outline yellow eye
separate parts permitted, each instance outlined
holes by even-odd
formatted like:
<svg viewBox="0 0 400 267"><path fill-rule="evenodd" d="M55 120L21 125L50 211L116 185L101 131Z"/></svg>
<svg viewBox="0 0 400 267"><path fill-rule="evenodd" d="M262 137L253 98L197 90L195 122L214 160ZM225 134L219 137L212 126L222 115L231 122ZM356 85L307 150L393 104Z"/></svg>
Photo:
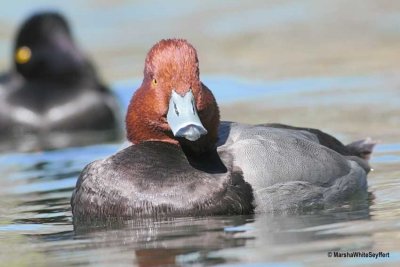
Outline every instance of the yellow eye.
<svg viewBox="0 0 400 267"><path fill-rule="evenodd" d="M153 79L152 82L153 85L157 85L157 80L155 79Z"/></svg>
<svg viewBox="0 0 400 267"><path fill-rule="evenodd" d="M18 48L15 55L15 59L18 64L24 64L28 62L30 60L31 56L31 51L28 47L25 46Z"/></svg>

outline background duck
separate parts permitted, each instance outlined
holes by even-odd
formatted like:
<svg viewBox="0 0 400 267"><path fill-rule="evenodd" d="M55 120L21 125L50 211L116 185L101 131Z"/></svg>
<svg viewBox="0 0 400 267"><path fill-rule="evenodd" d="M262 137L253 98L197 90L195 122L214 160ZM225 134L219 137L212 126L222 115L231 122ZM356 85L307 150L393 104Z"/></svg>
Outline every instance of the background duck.
<svg viewBox="0 0 400 267"><path fill-rule="evenodd" d="M75 44L66 19L60 14L56 12L42 12L29 17L21 26L17 34L13 51L13 65L10 71L0 76L0 150L19 150L48 149L87 144L115 140L120 136L120 117L119 106L109 88L100 81L93 65L89 60Z"/></svg>
<svg viewBox="0 0 400 267"><path fill-rule="evenodd" d="M375 144L369 141L353 143L346 146L333 137L317 129L300 128L277 124L252 125L230 122L220 122L219 108L211 91L201 82L197 52L187 41L179 39L162 40L153 46L146 57L143 83L132 97L126 117L127 138L134 144L106 159L93 162L82 171L71 199L72 210L75 218L108 217L184 216L234 214L243 214L269 212L289 213L340 205L344 202L353 199L367 200L367 174L370 170L367 159Z"/></svg>

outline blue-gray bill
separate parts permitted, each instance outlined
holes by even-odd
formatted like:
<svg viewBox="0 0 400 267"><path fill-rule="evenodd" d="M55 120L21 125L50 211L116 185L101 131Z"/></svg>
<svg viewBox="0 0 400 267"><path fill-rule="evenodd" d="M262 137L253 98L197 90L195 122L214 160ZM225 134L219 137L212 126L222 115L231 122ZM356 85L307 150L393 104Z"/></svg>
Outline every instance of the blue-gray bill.
<svg viewBox="0 0 400 267"><path fill-rule="evenodd" d="M207 134L207 131L201 122L197 112L195 100L191 89L183 96L180 95L173 90L171 96L169 103L169 107L167 115L167 121L175 137L182 137L190 141L194 141L198 140L201 136Z"/></svg>

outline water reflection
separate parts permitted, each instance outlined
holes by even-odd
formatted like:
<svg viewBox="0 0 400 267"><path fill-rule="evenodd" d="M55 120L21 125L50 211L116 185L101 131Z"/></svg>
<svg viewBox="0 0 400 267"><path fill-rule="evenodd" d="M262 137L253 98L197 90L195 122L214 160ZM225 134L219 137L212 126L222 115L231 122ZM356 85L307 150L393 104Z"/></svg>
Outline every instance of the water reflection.
<svg viewBox="0 0 400 267"><path fill-rule="evenodd" d="M319 253L324 256L326 251L338 250L342 244L346 243L349 249L371 249L371 242L367 242L370 234L363 235L361 239L351 233L346 233L346 241L339 241L343 234L334 232L344 225L350 225L353 221L360 222L366 222L370 218L368 208L352 211L339 211L322 212L318 214L295 216L283 216L261 215L221 217L191 218L178 218L167 220L148 219L144 220L133 220L86 226L78 226L74 230L52 234L29 235L31 237L44 242L53 242L43 248L43 252L52 254L63 253L69 253L73 261L78 260L77 254L89 255L90 262L84 263L94 265L111 263L117 252L119 261L141 266L158 266L172 264L215 264L232 263L246 261L272 261L296 254Z"/></svg>

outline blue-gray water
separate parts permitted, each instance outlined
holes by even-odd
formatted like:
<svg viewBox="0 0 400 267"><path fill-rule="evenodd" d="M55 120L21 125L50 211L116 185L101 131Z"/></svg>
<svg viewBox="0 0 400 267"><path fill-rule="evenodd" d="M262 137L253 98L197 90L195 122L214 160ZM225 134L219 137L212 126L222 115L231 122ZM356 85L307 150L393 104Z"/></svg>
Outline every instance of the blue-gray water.
<svg viewBox="0 0 400 267"><path fill-rule="evenodd" d="M146 266L177 265L284 266L335 265L400 266L400 35L399 4L395 1L354 1L350 9L346 1L328 1L234 2L230 1L172 2L166 9L162 1L121 1L111 4L105 1L72 1L62 4L51 1L16 1L0 8L0 67L5 70L9 65L11 41L16 25L36 7L56 7L68 15L79 42L95 61L106 80L110 81L124 111L134 90L140 83L145 53L155 41L165 37L186 37L198 48L202 80L214 93L220 105L222 119L252 123L277 122L320 128L347 142L369 136L379 142L371 159L372 171L368 179L371 200L368 206L351 207L293 216L264 215L196 218L172 218L167 221L129 221L122 225L95 226L73 231L69 199L79 173L86 164L96 159L106 157L122 147L122 141L114 144L101 144L85 147L27 153L0 154L0 266ZM390 252L390 258L328 258L329 251Z"/></svg>

